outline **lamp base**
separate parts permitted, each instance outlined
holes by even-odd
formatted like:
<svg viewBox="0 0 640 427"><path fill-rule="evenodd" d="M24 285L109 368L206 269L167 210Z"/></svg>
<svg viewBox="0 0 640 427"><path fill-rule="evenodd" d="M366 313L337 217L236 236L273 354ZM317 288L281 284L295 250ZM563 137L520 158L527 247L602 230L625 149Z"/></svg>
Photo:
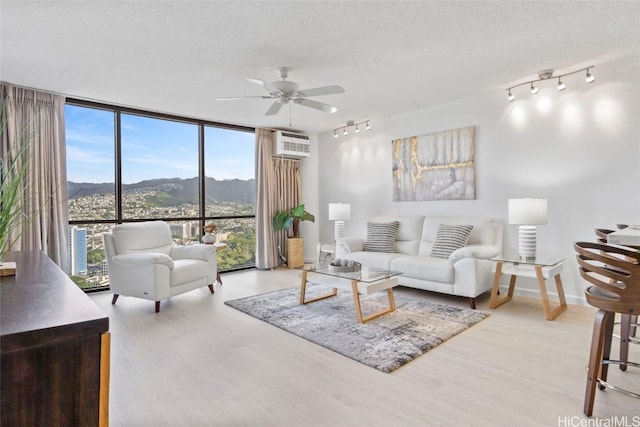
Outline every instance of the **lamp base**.
<svg viewBox="0 0 640 427"><path fill-rule="evenodd" d="M340 220L336 220L334 226L334 237L336 241L340 238L344 237L345 227L345 221Z"/></svg>
<svg viewBox="0 0 640 427"><path fill-rule="evenodd" d="M525 225L520 225L519 228L519 235L518 239L519 247L519 254L522 260L531 261L536 259L537 231L535 226Z"/></svg>

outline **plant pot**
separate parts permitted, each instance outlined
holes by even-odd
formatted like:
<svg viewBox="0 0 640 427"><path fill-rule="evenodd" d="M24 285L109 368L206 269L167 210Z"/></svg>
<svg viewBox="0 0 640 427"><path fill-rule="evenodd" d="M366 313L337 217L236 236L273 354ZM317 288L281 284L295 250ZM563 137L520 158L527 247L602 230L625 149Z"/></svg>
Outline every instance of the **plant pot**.
<svg viewBox="0 0 640 427"><path fill-rule="evenodd" d="M287 264L288 268L296 268L304 266L303 239L300 237L291 237L287 239Z"/></svg>

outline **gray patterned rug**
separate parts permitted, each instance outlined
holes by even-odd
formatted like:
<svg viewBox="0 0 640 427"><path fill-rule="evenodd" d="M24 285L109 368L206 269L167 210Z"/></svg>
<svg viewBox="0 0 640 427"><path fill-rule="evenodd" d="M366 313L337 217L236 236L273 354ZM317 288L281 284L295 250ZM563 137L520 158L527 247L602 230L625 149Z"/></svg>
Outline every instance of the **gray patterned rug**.
<svg viewBox="0 0 640 427"><path fill-rule="evenodd" d="M229 306L291 333L388 374L485 318L489 315L480 311L433 303L428 301L428 293L423 298L409 297L396 292L396 311L363 324L358 323L351 292L339 290L337 296L305 305L299 303L300 290L296 287L225 302ZM386 292L379 292L373 295L362 297L363 315L389 307ZM307 291L307 297L327 293L328 288L312 284Z"/></svg>

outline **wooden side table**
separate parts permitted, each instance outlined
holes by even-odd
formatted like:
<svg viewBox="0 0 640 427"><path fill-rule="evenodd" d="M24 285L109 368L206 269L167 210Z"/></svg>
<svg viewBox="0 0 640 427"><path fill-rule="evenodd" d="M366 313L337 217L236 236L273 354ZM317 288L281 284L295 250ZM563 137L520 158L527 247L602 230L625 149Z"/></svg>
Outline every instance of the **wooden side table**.
<svg viewBox="0 0 640 427"><path fill-rule="evenodd" d="M489 308L494 309L511 300L514 292L516 281L518 276L531 277L537 280L539 287L546 320L553 320L566 310L567 306L560 274L562 270L564 258L556 257L538 257L534 260L523 260L517 255L513 256L499 256L490 259L497 262L491 295ZM559 305L552 310L547 290L546 279L554 278L558 294ZM499 299L498 294L500 282L502 274L508 274L511 276L507 295Z"/></svg>

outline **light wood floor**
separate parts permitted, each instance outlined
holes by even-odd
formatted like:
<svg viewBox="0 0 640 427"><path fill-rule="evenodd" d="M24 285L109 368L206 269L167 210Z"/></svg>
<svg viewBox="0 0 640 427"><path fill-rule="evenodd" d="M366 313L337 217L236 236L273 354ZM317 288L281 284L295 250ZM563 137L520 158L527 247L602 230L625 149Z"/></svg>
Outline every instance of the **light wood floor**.
<svg viewBox="0 0 640 427"><path fill-rule="evenodd" d="M110 293L91 294L91 298L109 315L112 334L110 420L112 426L505 426L569 426L582 416L585 373L594 309L572 306L555 321L545 321L540 300L519 297L495 310L488 310L489 295L484 295L478 301L478 309L491 312L488 318L392 373L385 374L262 322L224 305L224 301L298 285L299 271L282 269L274 271L252 271L223 274L224 286L217 285L215 296L204 288L162 302L161 312L155 315L153 302L122 296L113 307ZM594 416L603 418L640 416L640 401L612 391L597 392ZM631 368L625 374L613 367L610 381L640 390L640 372ZM397 287L395 292L407 292L442 303L465 306L467 300ZM632 360L640 360L640 346L632 345Z"/></svg>

